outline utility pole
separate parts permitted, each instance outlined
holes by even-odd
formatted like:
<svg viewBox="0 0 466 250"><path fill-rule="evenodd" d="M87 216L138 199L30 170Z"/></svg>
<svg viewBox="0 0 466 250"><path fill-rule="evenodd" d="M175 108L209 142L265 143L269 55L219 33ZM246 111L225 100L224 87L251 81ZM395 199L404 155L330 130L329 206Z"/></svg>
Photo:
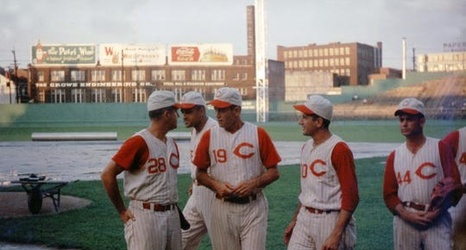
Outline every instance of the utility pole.
<svg viewBox="0 0 466 250"><path fill-rule="evenodd" d="M415 48L412 49L413 53L413 59L412 57L413 63L413 70L415 73L416 69L416 59L415 52Z"/></svg>
<svg viewBox="0 0 466 250"><path fill-rule="evenodd" d="M256 0L254 8L255 8L254 28L255 30L255 58L256 80L256 111L257 113L256 118L257 122L267 122L268 120L269 103L268 102L268 79L267 75L266 42L266 35L265 0Z"/></svg>
<svg viewBox="0 0 466 250"><path fill-rule="evenodd" d="M12 52L14 60L14 81L16 92L16 103L20 103L19 89L19 84L18 79L19 81L18 73L18 69L16 57L15 50L14 48L11 52Z"/></svg>
<svg viewBox="0 0 466 250"><path fill-rule="evenodd" d="M122 71L121 75L122 79L122 87L121 98L121 102L125 102L124 99L124 94L125 90L124 83L125 85L124 74L124 51L122 48L121 53L121 63Z"/></svg>

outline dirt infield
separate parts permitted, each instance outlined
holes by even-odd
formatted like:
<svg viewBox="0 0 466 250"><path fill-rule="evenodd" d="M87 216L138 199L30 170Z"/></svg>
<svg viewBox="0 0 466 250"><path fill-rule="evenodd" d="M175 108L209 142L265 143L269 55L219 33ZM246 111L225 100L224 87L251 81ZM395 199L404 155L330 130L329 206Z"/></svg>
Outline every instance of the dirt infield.
<svg viewBox="0 0 466 250"><path fill-rule="evenodd" d="M83 208L91 204L91 201L81 198L70 196L65 195L61 195L59 211L57 213L54 209L52 199L48 198L44 198L42 208L38 214L34 215L30 212L28 208L27 197L26 192L0 192L0 218L8 218L26 216L35 216L48 215L59 214L71 210Z"/></svg>

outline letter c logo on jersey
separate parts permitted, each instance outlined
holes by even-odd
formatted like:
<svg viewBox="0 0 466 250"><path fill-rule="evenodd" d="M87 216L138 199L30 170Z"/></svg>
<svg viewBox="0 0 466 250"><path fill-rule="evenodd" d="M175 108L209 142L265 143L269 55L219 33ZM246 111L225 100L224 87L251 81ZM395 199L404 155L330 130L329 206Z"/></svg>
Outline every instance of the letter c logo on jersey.
<svg viewBox="0 0 466 250"><path fill-rule="evenodd" d="M179 156L173 153L170 156L169 162L171 167L175 169L178 169L179 165Z"/></svg>
<svg viewBox="0 0 466 250"><path fill-rule="evenodd" d="M246 159L252 157L255 153L254 147L253 145L249 143L243 142L236 147L233 153L238 157Z"/></svg>
<svg viewBox="0 0 466 250"><path fill-rule="evenodd" d="M317 176L318 177L319 177L325 174L326 172L327 171L323 171L317 172L316 169L315 170L317 164L325 166L327 164L322 160L318 159L311 163L310 168L311 171L313 175Z"/></svg>
<svg viewBox="0 0 466 250"><path fill-rule="evenodd" d="M418 168L415 173L422 179L429 179L433 178L437 174L435 170L436 168L436 167L433 163L427 162L422 164L418 167Z"/></svg>

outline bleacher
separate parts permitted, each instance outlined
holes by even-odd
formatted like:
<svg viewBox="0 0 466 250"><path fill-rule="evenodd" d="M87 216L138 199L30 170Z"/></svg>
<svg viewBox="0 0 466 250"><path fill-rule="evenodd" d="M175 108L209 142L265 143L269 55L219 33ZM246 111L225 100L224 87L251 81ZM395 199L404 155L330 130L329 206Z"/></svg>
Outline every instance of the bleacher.
<svg viewBox="0 0 466 250"><path fill-rule="evenodd" d="M397 105L403 99L409 97L414 97L424 102L427 117L432 118L466 118L466 75L462 74L451 74L440 79L423 81L416 84L404 85L398 87L369 97L335 105L334 112L335 116L339 119L353 118L354 119L371 119L392 118Z"/></svg>

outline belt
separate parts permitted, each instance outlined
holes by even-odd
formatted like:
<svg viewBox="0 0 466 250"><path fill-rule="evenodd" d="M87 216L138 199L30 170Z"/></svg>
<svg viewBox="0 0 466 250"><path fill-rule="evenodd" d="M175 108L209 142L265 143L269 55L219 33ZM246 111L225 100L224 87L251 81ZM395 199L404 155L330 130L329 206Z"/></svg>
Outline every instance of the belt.
<svg viewBox="0 0 466 250"><path fill-rule="evenodd" d="M247 204L257 199L257 195L256 194L252 194L252 195L244 197L232 196L231 197L219 198L218 197L216 198L223 200L221 201L228 202L238 204Z"/></svg>
<svg viewBox="0 0 466 250"><path fill-rule="evenodd" d="M412 202L402 202L402 204L405 208L406 207L412 208L419 211L427 211L429 207L429 205L420 204Z"/></svg>
<svg viewBox="0 0 466 250"><path fill-rule="evenodd" d="M310 207L304 207L311 213L316 214L320 214L325 213L327 214L333 212L338 212L341 210L323 210Z"/></svg>
<svg viewBox="0 0 466 250"><path fill-rule="evenodd" d="M147 202L143 202L142 205L143 209L152 210L157 212L161 212L165 211L172 210L176 209L176 204L161 205L159 204Z"/></svg>

